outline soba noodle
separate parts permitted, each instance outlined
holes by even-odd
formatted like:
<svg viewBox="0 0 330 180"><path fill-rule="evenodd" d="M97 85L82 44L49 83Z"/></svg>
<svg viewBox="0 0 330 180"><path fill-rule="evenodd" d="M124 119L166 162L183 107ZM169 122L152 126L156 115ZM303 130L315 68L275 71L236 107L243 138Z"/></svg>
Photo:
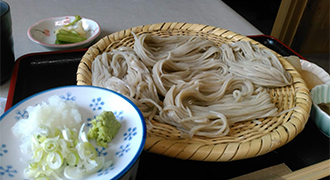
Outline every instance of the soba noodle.
<svg viewBox="0 0 330 180"><path fill-rule="evenodd" d="M209 137L219 137L228 134L229 126L237 122L260 118L277 116L279 113L271 99L266 87L279 87L291 84L291 76L285 70L275 55L268 50L260 48L248 42L241 41L231 45L225 44L218 48L214 42L195 36L173 36L164 38L145 34L138 36L134 35L135 40L134 48L123 47L98 55L92 65L92 85L104 87L114 90L128 97L139 107L152 129L151 119L175 126L182 132L183 137L197 135Z"/></svg>

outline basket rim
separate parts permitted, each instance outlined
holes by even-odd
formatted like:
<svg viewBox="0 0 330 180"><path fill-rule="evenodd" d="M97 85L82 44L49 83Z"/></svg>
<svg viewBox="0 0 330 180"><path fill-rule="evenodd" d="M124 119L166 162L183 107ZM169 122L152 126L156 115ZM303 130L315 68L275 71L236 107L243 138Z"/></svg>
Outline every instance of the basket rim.
<svg viewBox="0 0 330 180"><path fill-rule="evenodd" d="M222 28L201 24L197 24L178 22L166 22L155 24L143 25L116 32L102 38L88 49L82 58L77 70L77 85L91 85L91 65L94 58L99 54L107 50L107 47L116 43L120 42L126 38L132 36L132 32L137 34L141 33L162 32L166 31L171 32L178 31L200 33L204 33L216 38L222 39L227 42L248 41L262 48L268 49L277 56L285 68L291 75L293 79L293 83L290 90L293 94L295 108L290 115L289 120L277 126L272 130L252 139L239 142L225 143L209 143L210 138L206 138L206 140L196 139L186 140L188 139L175 140L158 136L154 134L149 130L144 150L150 152L180 159L204 161L230 161L255 157L268 153L280 147L289 142L303 130L308 119L311 107L311 101L309 92L304 81L301 76L289 62L276 52L266 47L260 43L245 36Z"/></svg>

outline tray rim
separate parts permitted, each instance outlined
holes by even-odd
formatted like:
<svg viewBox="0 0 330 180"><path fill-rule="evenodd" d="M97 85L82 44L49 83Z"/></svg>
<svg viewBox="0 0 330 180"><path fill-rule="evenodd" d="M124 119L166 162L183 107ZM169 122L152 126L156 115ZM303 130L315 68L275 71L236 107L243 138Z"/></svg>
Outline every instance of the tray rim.
<svg viewBox="0 0 330 180"><path fill-rule="evenodd" d="M270 39L274 39L272 40L276 41L282 45L288 50L290 51L301 59L303 59L307 61L308 61L308 60L298 53L285 44L275 37L270 35L249 35L251 36L246 36L250 38L259 37L266 37Z"/></svg>
<svg viewBox="0 0 330 180"><path fill-rule="evenodd" d="M82 49L77 49L65 50L51 51L41 52L29 53L21 56L16 60L13 68L12 75L10 81L8 92L7 99L4 111L6 111L10 109L13 105L14 94L15 92L17 80L18 75L20 66L21 65L21 61L28 57L43 55L61 54L63 53L82 52L86 52L88 48L84 48Z"/></svg>

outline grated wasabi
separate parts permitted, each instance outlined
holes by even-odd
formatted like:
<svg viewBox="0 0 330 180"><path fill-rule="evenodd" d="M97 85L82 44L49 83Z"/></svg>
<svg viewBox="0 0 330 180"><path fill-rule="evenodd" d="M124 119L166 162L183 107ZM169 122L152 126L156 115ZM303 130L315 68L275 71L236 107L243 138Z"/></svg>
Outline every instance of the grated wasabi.
<svg viewBox="0 0 330 180"><path fill-rule="evenodd" d="M96 118L91 121L93 127L89 129L87 136L90 139L95 139L98 146L107 147L109 142L111 142L118 132L121 126L120 122L118 122L113 112L109 111L103 111L100 115L96 116Z"/></svg>

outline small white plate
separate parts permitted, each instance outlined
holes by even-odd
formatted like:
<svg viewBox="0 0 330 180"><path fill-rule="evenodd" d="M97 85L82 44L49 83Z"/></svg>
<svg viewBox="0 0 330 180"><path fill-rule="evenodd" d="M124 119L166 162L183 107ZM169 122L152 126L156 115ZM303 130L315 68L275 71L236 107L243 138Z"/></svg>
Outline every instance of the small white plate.
<svg viewBox="0 0 330 180"><path fill-rule="evenodd" d="M56 37L54 32L62 26L71 22L75 19L75 16L63 16L59 17L53 17L45 19L42 20L36 23L29 28L27 33L30 40L34 42L47 48L54 49L54 50L69 49L75 49L84 48L91 44L99 35L101 31L101 29L99 25L96 21L86 18L81 17L83 18L81 19L83 26L84 30L87 31L87 40L81 42L69 44L55 44Z"/></svg>
<svg viewBox="0 0 330 180"><path fill-rule="evenodd" d="M3 114L0 118L0 179L5 180L24 179L23 170L28 166L28 162L22 162L19 160L25 157L20 149L21 140L12 133L11 129L18 120L28 118L28 113L25 109L29 106L33 106L42 102L48 102L48 98L52 96L57 95L63 99L69 101L76 101L83 121L88 122L105 110L114 112L117 119L121 123L121 127L118 133L107 148L100 147L96 146L96 151L108 161L113 159L113 164L109 167L83 178L87 180L115 179L133 176L135 174L130 174L133 166L138 165L138 160L144 146L146 138L146 127L143 116L138 107L127 98L120 94L110 90L93 86L65 86L44 91L31 96L19 102Z"/></svg>
<svg viewBox="0 0 330 180"><path fill-rule="evenodd" d="M300 60L301 65L302 69L303 70L308 71L318 76L321 81L325 84L330 84L330 75L323 69L317 65L311 62L304 60Z"/></svg>

